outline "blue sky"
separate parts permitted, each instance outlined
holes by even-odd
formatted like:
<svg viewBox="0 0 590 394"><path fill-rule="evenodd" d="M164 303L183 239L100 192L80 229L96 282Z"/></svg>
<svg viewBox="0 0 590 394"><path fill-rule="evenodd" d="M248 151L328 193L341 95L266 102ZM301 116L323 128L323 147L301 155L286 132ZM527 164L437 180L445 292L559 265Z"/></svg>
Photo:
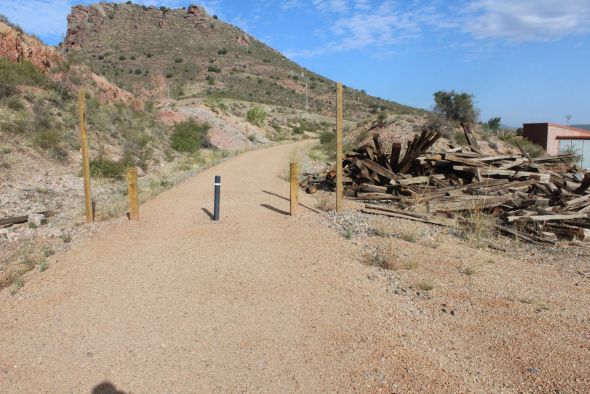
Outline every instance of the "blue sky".
<svg viewBox="0 0 590 394"><path fill-rule="evenodd" d="M309 69L375 95L422 108L432 108L432 92L452 89L474 93L483 120L500 115L506 125L518 126L524 122L547 121L564 123L566 114L572 116L571 123L590 123L590 0L293 0L210 0L198 2L221 19L240 27ZM72 4L88 4L92 1L48 0L0 0L0 11L28 32L36 34L50 44L59 43L66 29L66 17ZM188 5L192 1L174 0L134 0L136 4L161 5L175 8Z"/></svg>

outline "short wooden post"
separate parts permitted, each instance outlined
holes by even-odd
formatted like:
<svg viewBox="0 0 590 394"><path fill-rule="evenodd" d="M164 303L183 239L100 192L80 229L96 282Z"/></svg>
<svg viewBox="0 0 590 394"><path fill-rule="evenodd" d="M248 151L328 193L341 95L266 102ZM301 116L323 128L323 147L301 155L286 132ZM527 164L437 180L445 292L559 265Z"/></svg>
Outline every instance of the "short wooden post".
<svg viewBox="0 0 590 394"><path fill-rule="evenodd" d="M343 156L343 88L341 83L337 83L337 105L336 128L336 212L341 212L343 208L343 170L342 166Z"/></svg>
<svg viewBox="0 0 590 394"><path fill-rule="evenodd" d="M90 178L89 155L86 122L86 109L85 90L80 88L79 97L79 107L80 127L80 131L82 155L82 160L84 184L86 219L87 223L92 223L94 219L92 203Z"/></svg>
<svg viewBox="0 0 590 394"><path fill-rule="evenodd" d="M129 211L129 220L139 220L139 203L138 196L137 173L137 167L129 167L128 170L128 189Z"/></svg>
<svg viewBox="0 0 590 394"><path fill-rule="evenodd" d="M298 212L298 185L299 171L299 167L297 163L291 163L290 166L290 216L297 216Z"/></svg>

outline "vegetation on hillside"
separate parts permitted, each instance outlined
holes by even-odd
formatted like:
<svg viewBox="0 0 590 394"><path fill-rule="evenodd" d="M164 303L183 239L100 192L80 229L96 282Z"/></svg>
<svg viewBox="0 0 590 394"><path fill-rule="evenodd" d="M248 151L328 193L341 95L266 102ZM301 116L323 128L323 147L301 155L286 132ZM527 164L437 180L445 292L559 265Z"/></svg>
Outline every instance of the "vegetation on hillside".
<svg viewBox="0 0 590 394"><path fill-rule="evenodd" d="M255 106L248 111L246 116L248 121L249 122L254 125L258 126L262 126L263 125L266 118L266 112L261 108L257 106Z"/></svg>
<svg viewBox="0 0 590 394"><path fill-rule="evenodd" d="M435 111L444 114L447 120L467 124L475 124L479 115L478 110L474 107L473 100L473 95L466 93L458 93L453 90L449 92L445 91L439 91L434 93L435 107Z"/></svg>
<svg viewBox="0 0 590 394"><path fill-rule="evenodd" d="M190 153L196 153L200 148L209 147L208 131L210 127L208 124L198 123L191 119L185 122L180 123L176 125L172 134L170 137L170 144L173 149L179 152Z"/></svg>
<svg viewBox="0 0 590 394"><path fill-rule="evenodd" d="M80 56L93 70L131 91L144 91L147 86L156 90L160 88L158 77L165 76L167 87L164 93L174 98L179 97L179 92L191 95L234 99L281 106L301 110L306 107L306 86L308 94L309 112L326 113L333 111L335 86L334 82L303 68L237 28L208 15L198 20L188 17L185 9L167 10L165 14L159 9L125 4L99 4L105 16L89 7L88 24L79 26L69 26L78 30L76 37L78 45L69 47L65 44L65 50ZM382 111L393 113L414 113L420 111L396 103L369 96L363 91L345 87L347 117L354 120L366 119ZM130 20L135 21L136 28L129 29Z"/></svg>

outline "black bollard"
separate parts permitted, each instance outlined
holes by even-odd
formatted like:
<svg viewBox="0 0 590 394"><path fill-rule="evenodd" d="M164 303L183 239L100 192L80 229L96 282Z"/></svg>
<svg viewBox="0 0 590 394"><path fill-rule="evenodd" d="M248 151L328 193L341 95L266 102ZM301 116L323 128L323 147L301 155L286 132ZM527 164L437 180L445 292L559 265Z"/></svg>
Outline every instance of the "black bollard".
<svg viewBox="0 0 590 394"><path fill-rule="evenodd" d="M214 208L213 221L219 221L220 215L220 197L221 181L221 177L219 176L215 176L215 183L214 204Z"/></svg>

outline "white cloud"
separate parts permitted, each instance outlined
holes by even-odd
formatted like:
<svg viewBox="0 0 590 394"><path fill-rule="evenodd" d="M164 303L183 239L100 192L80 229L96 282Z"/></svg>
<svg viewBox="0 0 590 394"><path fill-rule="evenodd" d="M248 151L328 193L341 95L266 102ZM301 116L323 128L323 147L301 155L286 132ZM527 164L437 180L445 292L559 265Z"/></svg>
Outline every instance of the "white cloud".
<svg viewBox="0 0 590 394"><path fill-rule="evenodd" d="M321 48L299 51L291 51L290 54L295 57L309 57L332 52L341 52L366 48L372 46L377 47L382 51L387 47L419 36L424 26L434 26L440 24L446 26L450 24L449 19L441 16L436 8L421 1L413 1L410 5L390 0L383 0L379 2L373 2L366 0L354 0L349 4L340 4L341 9L355 10L344 15L334 5L328 6L327 1L322 2L313 0L314 4L318 9L335 13L335 20L329 28L331 39ZM396 53L391 50L387 53Z"/></svg>
<svg viewBox="0 0 590 394"><path fill-rule="evenodd" d="M67 0L30 0L26 1L14 0L2 0L0 3L0 13L8 17L10 21L19 25L24 28L26 32L42 36L51 36L58 37L66 31L67 22L66 18L70 11L71 6L71 2Z"/></svg>
<svg viewBox="0 0 590 394"><path fill-rule="evenodd" d="M349 8L349 0L312 0L313 5L320 11L325 12L330 12L343 13L348 12Z"/></svg>
<svg viewBox="0 0 590 394"><path fill-rule="evenodd" d="M538 0L534 1L526 0L473 0L466 6L467 17L465 30L471 33L478 38L503 38L513 41L538 41L559 39L566 36L584 34L590 32L590 0Z"/></svg>

